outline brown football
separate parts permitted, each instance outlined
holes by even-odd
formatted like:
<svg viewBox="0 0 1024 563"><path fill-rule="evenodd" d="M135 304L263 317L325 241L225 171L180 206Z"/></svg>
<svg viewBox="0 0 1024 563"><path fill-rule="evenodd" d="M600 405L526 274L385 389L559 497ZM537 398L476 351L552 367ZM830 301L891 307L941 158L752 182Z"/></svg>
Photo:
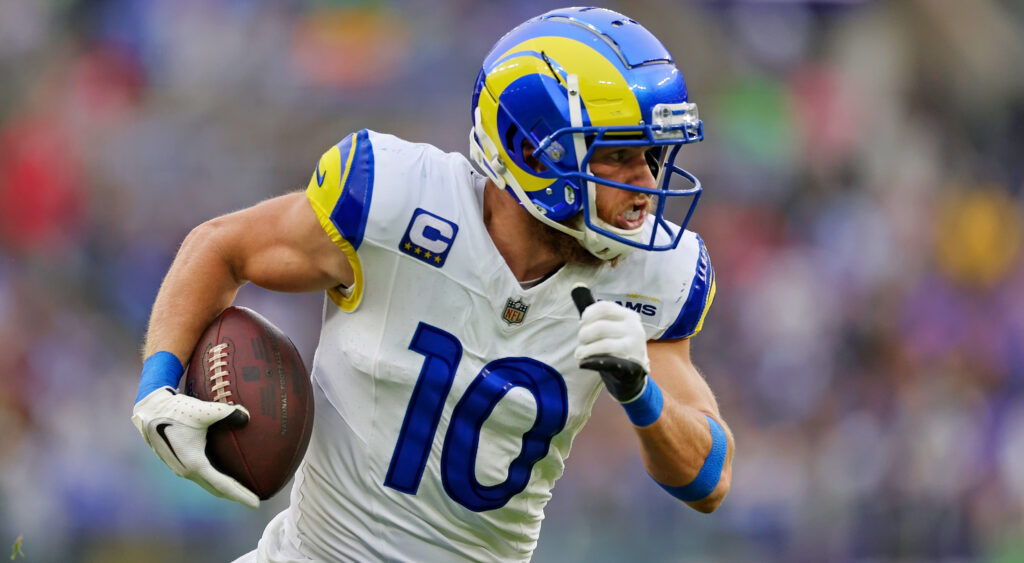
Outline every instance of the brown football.
<svg viewBox="0 0 1024 563"><path fill-rule="evenodd" d="M265 500L277 493L292 477L304 455L312 432L314 409L310 379L300 355L292 342L280 329L251 309L234 306L225 310L206 329L192 355L183 384L183 393L202 400L244 405L251 417L244 426L234 427L225 421L218 422L209 428L206 453L214 467L237 480Z"/></svg>

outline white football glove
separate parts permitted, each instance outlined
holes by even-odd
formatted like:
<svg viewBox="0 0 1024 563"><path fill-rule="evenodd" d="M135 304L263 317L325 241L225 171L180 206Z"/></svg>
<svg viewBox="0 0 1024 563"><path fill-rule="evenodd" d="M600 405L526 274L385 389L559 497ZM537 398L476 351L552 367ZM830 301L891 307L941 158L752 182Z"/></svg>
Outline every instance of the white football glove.
<svg viewBox="0 0 1024 563"><path fill-rule="evenodd" d="M574 354L581 367L598 371L610 393L621 402L627 402L635 398L643 389L650 366L647 350L647 337L638 314L612 301L599 301L584 306L581 315L577 346Z"/></svg>
<svg viewBox="0 0 1024 563"><path fill-rule="evenodd" d="M153 450L177 475L194 481L215 496L238 502L251 508L256 508L259 503L258 497L236 480L216 470L211 464L205 453L207 430L209 426L230 416L236 417L240 423L248 420L248 412L243 406L204 401L177 393L169 385L153 391L134 406L131 420Z"/></svg>

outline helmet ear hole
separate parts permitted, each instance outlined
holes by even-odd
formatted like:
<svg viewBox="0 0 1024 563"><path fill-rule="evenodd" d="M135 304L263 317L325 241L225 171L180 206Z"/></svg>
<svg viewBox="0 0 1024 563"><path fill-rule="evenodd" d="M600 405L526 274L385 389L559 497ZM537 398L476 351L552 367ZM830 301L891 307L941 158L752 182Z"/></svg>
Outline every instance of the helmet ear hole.
<svg viewBox="0 0 1024 563"><path fill-rule="evenodd" d="M508 128L505 133L504 145L506 149L512 157L516 158L520 147L518 147L515 141L518 131L517 127L513 125Z"/></svg>

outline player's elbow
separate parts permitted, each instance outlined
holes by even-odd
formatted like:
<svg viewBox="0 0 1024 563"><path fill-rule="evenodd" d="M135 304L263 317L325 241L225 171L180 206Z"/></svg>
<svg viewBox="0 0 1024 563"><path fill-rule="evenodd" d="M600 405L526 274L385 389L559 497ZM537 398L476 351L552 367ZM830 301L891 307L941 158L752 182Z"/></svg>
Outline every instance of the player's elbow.
<svg viewBox="0 0 1024 563"><path fill-rule="evenodd" d="M713 512L720 506L728 492L731 484L731 470L727 467L723 472L719 482L713 491L708 496L696 501L687 502L687 505L701 513L708 514Z"/></svg>
<svg viewBox="0 0 1024 563"><path fill-rule="evenodd" d="M207 252L213 252L220 245L219 240L225 236L226 230L223 217L217 217L206 221L194 227L186 236L183 241L179 250L179 255L183 254L188 255Z"/></svg>
<svg viewBox="0 0 1024 563"><path fill-rule="evenodd" d="M238 236L238 229L231 223L230 216L221 216L206 221L193 228L184 239L178 252L178 259L207 264L211 262L222 263L231 269L235 275L233 256L228 250L237 246L235 242Z"/></svg>

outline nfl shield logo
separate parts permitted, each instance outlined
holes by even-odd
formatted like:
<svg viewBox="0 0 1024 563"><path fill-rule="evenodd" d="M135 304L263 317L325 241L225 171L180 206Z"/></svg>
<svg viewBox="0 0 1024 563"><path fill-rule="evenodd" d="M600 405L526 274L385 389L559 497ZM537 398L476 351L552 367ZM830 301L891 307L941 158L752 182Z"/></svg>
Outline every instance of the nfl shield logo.
<svg viewBox="0 0 1024 563"><path fill-rule="evenodd" d="M522 323L529 306L523 303L521 299L513 301L512 297L508 299L501 318L509 325L519 324Z"/></svg>

